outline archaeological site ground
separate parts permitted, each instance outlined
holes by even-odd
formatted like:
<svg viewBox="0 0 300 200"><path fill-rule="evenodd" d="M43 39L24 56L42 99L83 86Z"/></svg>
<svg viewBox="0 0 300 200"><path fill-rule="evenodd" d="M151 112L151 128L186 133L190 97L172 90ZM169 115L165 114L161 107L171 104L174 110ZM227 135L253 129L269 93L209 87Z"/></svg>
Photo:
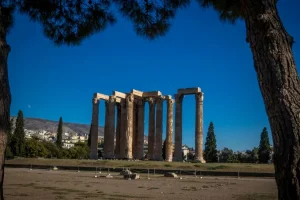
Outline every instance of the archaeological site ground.
<svg viewBox="0 0 300 200"><path fill-rule="evenodd" d="M112 173L113 178L106 178L106 172L103 172L95 178L93 172L61 171L18 169L6 168L6 180L4 186L4 191L6 199L13 200L52 200L56 199L64 200L85 199L90 200L95 199L108 200L159 199L168 199L173 200L177 199L202 200L271 200L276 199L277 195L276 184L274 178L245 178L211 177L206 176L202 177L186 176L182 176L182 179L176 178L167 178L160 175L151 175L149 180L147 175L142 175L139 180L126 180L117 173Z"/></svg>

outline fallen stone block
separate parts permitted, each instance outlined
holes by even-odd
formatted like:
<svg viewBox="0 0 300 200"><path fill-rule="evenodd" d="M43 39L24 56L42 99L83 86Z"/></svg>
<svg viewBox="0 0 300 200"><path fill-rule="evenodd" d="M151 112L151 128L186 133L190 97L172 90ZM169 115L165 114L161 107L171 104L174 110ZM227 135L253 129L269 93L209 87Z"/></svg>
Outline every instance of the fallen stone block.
<svg viewBox="0 0 300 200"><path fill-rule="evenodd" d="M124 175L124 179L133 180L140 179L140 178L139 174L133 173L134 174L130 174Z"/></svg>
<svg viewBox="0 0 300 200"><path fill-rule="evenodd" d="M178 177L177 174L171 172L167 172L167 174L166 172L164 176L166 177L170 177L177 178Z"/></svg>
<svg viewBox="0 0 300 200"><path fill-rule="evenodd" d="M108 178L113 178L113 176L109 174L105 177Z"/></svg>
<svg viewBox="0 0 300 200"><path fill-rule="evenodd" d="M131 171L127 169L128 170L124 170L120 172L120 175L129 175L133 173Z"/></svg>

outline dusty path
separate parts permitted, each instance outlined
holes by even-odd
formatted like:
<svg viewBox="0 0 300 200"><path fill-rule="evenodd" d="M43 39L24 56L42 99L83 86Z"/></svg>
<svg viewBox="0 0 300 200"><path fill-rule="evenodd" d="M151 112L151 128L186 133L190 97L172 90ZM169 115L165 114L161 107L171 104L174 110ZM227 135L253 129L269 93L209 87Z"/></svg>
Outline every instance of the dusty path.
<svg viewBox="0 0 300 200"><path fill-rule="evenodd" d="M182 179L166 178L161 176L150 176L150 180L147 179L147 175L142 174L140 180L125 180L116 174L112 174L114 177L110 179L98 176L102 174L97 174L97 178L94 177L96 173L86 172L54 171L41 170L15 169L7 168L5 174L4 194L7 200L51 200L60 199L64 200L83 199L112 199L116 200L131 199L168 199L173 200L177 199L192 200L198 199L201 200L227 200L231 199L238 200L271 200L276 199L277 195L276 185L274 179L243 178L239 179L235 178L229 178L203 177L202 179L198 177L187 176Z"/></svg>

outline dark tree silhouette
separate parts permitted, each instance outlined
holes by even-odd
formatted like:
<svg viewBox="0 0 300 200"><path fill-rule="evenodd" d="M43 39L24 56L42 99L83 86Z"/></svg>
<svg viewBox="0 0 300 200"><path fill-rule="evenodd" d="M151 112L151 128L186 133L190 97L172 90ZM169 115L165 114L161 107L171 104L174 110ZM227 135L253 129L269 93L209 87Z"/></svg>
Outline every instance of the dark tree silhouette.
<svg viewBox="0 0 300 200"><path fill-rule="evenodd" d="M278 189L278 199L285 200L300 199L300 141L300 119L299 115L300 105L300 82L292 50L293 38L287 32L282 22L277 9L277 0L196 0L204 7L211 7L218 12L221 20L234 23L238 19L245 21L246 29L246 40L250 45L253 56L255 70L257 74L257 78L264 101L266 111L269 119L274 143L274 154L275 176Z"/></svg>
<svg viewBox="0 0 300 200"><path fill-rule="evenodd" d="M24 124L24 120L23 113L20 109L19 111L16 120L16 127L12 136L12 142L11 140L12 146L12 150L14 155L17 156L24 156L25 146L25 137Z"/></svg>
<svg viewBox="0 0 300 200"><path fill-rule="evenodd" d="M62 148L62 142L63 126L63 122L62 117L60 117L58 125L57 132L56 144L58 148Z"/></svg>
<svg viewBox="0 0 300 200"><path fill-rule="evenodd" d="M91 143L91 128L92 124L91 124L88 137L88 147L90 147Z"/></svg>
<svg viewBox="0 0 300 200"><path fill-rule="evenodd" d="M76 0L72 1L66 0L0 0L0 178L0 198L3 199L3 187L4 173L5 153L7 137L7 131L9 131L10 110L11 98L8 76L8 68L7 63L10 47L7 41L7 36L14 20L13 16L15 9L25 14L29 15L30 19L34 21L42 24L45 35L52 40L58 45L79 45L82 40L98 32L102 31L110 25L115 23L116 19L112 12L112 4L115 4L121 13L132 21L137 35L153 39L157 36L164 35L170 26L170 20L174 18L177 9L188 4L190 0L169 0L159 1L147 0L143 1L133 0L128 1L118 0Z"/></svg>
<svg viewBox="0 0 300 200"><path fill-rule="evenodd" d="M269 140L268 133L266 127L264 127L262 132L261 134L260 143L258 151L258 156L260 164L261 163L268 163L271 157L270 156L270 152L271 152Z"/></svg>
<svg viewBox="0 0 300 200"><path fill-rule="evenodd" d="M162 157L164 161L166 158L166 140L164 140L162 150Z"/></svg>

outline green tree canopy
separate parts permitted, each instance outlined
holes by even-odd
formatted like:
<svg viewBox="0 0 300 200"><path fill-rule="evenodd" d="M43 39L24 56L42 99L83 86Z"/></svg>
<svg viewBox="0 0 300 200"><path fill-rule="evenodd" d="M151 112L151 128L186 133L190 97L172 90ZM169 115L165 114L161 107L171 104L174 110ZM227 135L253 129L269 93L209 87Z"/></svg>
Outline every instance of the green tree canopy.
<svg viewBox="0 0 300 200"><path fill-rule="evenodd" d="M271 151L269 139L268 134L266 127L264 127L261 134L260 142L259 146L258 153L259 162L262 163L268 163L271 157L270 156Z"/></svg>
<svg viewBox="0 0 300 200"><path fill-rule="evenodd" d="M19 109L16 121L16 125L13 136L12 137L12 142L11 140L12 146L12 151L15 156L24 156L25 150L25 136L24 125L24 121L23 112L20 110Z"/></svg>
<svg viewBox="0 0 300 200"><path fill-rule="evenodd" d="M57 130L57 134L56 145L60 148L62 148L62 141L63 127L63 122L62 117L60 117Z"/></svg>
<svg viewBox="0 0 300 200"><path fill-rule="evenodd" d="M88 138L88 143L87 144L89 148L91 144L91 133L92 123L90 126Z"/></svg>
<svg viewBox="0 0 300 200"><path fill-rule="evenodd" d="M214 126L212 122L210 122L206 138L204 153L204 157L207 163L208 162L216 162L218 161L217 150L216 137L214 131Z"/></svg>

